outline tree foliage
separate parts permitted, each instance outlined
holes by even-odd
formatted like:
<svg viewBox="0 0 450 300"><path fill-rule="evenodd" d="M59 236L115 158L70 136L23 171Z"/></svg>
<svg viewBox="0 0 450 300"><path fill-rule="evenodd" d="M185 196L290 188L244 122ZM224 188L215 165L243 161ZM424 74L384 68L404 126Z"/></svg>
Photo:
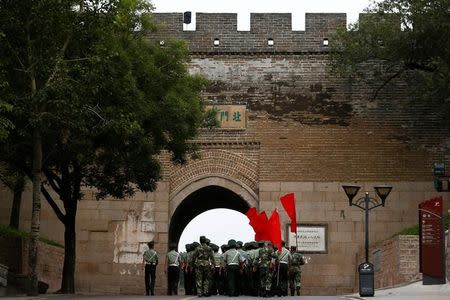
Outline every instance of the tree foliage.
<svg viewBox="0 0 450 300"><path fill-rule="evenodd" d="M358 74L363 64L372 61L377 61L379 65L373 64L373 71L379 83L379 88L373 93L376 98L379 91L395 78L407 74L414 79L410 86L419 100L425 100L429 102L429 107L433 107L435 111L440 113L442 124L450 126L448 115L450 111L450 41L449 37L450 27L450 0L429 1L421 0L385 0L374 4L366 10L368 14L364 16L356 23L350 26L349 30L341 30L337 33L331 56L334 69L343 74L352 75Z"/></svg>
<svg viewBox="0 0 450 300"><path fill-rule="evenodd" d="M145 0L72 0L59 0L25 1L1 0L0 5L0 32L4 33L0 42L0 63L6 68L5 77L11 92L6 100L13 108L8 117L13 121L15 128L0 149L2 156L31 177L33 129L38 129L42 140L42 173L46 176L41 191L65 227L65 258L62 285L62 292L74 292L75 244L75 219L78 201L82 196L82 187L95 187L98 199L109 195L119 198L133 195L136 190L153 191L161 175L158 155L165 151L171 153L173 161L184 162L193 147L187 141L195 136L202 121L202 110L199 93L204 84L203 78L188 75L186 66L189 56L186 45L179 41L167 41L164 47L150 44L146 38L156 28L151 20L151 7ZM54 190L63 204L63 211L59 208L49 189Z"/></svg>

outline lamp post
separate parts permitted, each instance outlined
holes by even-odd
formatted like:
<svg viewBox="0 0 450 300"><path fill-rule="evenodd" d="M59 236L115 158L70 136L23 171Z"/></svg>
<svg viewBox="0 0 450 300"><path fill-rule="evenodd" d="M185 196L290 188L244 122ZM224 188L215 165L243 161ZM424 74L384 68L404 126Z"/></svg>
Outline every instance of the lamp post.
<svg viewBox="0 0 450 300"><path fill-rule="evenodd" d="M373 281L374 277L373 272L373 265L369 263L369 211L380 206L385 206L385 201L392 189L392 186L378 186L374 187L375 191L379 198L379 199L370 197L367 191L363 197L353 200L360 189L360 186L346 185L342 185L343 188L349 200L349 206L355 206L365 211L365 262L358 267L358 269L360 276L360 296L374 296L374 286Z"/></svg>

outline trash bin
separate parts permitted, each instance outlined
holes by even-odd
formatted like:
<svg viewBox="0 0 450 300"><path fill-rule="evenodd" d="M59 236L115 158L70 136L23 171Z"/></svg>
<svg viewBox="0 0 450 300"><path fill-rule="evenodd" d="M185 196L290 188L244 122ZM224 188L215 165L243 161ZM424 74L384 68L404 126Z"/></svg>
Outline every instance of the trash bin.
<svg viewBox="0 0 450 300"><path fill-rule="evenodd" d="M374 296L374 269L373 264L372 264L368 262L363 262L365 263L360 264L358 268L359 278L359 293L361 297L370 297Z"/></svg>

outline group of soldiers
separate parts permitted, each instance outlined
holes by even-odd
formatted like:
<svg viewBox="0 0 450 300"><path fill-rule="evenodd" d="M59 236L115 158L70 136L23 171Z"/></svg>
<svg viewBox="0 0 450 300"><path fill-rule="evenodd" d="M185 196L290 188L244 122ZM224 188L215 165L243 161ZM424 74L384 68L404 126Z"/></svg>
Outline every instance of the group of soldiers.
<svg viewBox="0 0 450 300"><path fill-rule="evenodd" d="M268 297L275 296L287 296L289 288L291 296L300 295L301 279L301 267L306 261L293 245L289 251L283 242L281 252L268 241L250 242L244 244L240 241L230 240L227 244L220 247L222 253L219 253L219 246L212 243L204 236L200 236L200 243L196 242L186 245L186 252L178 253L175 245L170 245L170 250L166 256L165 268L168 278L168 295L177 295L178 291L179 274L182 273L184 277L184 287L186 295L197 295L201 297L207 297L213 295L226 295L234 297L241 295ZM153 295L153 287L146 283ZM144 253L144 262L146 262L146 253Z"/></svg>

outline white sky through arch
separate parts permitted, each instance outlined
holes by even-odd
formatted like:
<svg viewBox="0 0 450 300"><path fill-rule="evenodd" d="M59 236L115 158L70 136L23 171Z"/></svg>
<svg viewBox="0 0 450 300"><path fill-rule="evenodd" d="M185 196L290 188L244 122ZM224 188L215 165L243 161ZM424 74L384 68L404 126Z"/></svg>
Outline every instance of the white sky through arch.
<svg viewBox="0 0 450 300"><path fill-rule="evenodd" d="M229 239L240 240L244 242L253 241L255 233L249 223L248 218L243 214L237 211L223 208L209 210L197 216L186 226L181 235L178 247L179 251L185 251L185 245L195 241L199 242L199 236L204 235L211 240L211 242L220 246L227 243Z"/></svg>

